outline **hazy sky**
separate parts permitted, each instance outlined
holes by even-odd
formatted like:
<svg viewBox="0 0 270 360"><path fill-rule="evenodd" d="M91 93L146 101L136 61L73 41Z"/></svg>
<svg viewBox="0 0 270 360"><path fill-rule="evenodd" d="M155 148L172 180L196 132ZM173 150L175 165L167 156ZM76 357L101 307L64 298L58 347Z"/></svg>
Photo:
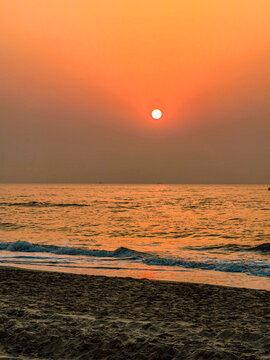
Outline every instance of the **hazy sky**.
<svg viewBox="0 0 270 360"><path fill-rule="evenodd" d="M270 183L270 5L268 0L35 0L0 0L0 182L38 182L171 183ZM153 120L150 115L153 108L160 108L163 112L162 120Z"/></svg>

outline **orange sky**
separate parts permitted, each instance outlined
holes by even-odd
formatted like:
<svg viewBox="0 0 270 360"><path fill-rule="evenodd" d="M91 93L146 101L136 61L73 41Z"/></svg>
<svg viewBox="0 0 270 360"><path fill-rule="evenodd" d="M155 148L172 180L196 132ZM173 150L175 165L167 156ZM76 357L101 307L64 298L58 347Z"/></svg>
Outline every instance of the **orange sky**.
<svg viewBox="0 0 270 360"><path fill-rule="evenodd" d="M0 0L0 72L1 84L0 93L6 104L5 114L9 113L8 107L20 110L30 107L34 113L44 112L44 108L77 113L76 122L83 122L80 113L89 114L89 123L94 123L93 117L102 119L110 127L130 126L139 131L150 131L157 125L163 131L174 133L176 128L192 123L202 126L203 121L210 114L223 114L229 109L240 116L249 108L255 112L259 109L268 115L270 74L269 68L270 50L270 0L185 0L100 0L96 1L82 0ZM164 115L161 122L154 124L150 116L152 108L162 108Z"/></svg>

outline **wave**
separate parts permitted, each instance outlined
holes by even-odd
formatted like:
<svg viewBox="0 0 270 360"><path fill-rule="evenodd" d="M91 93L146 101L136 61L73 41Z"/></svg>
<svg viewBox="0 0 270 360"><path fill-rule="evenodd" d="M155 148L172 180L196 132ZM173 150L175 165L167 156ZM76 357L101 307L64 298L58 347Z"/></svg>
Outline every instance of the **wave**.
<svg viewBox="0 0 270 360"><path fill-rule="evenodd" d="M270 254L270 243L262 243L262 244L255 246L246 245L230 244L223 245L203 246L204 247L197 246L193 246L185 247L185 249L200 251L201 251L222 250L235 252L238 251L246 251L259 252L267 254Z"/></svg>
<svg viewBox="0 0 270 360"><path fill-rule="evenodd" d="M51 245L43 245L33 244L26 241L22 241L18 240L18 241L10 243L0 243L0 250L4 250L16 252L31 252L50 253L58 255L76 255L98 257L114 257L119 258L124 257L124 258L128 257L134 259L138 259L149 255L146 253L140 252L123 247L121 247L113 251L104 250L96 249L91 250L72 247L63 247Z"/></svg>
<svg viewBox="0 0 270 360"><path fill-rule="evenodd" d="M32 201L28 202L0 202L0 206L13 206L32 207L86 207L90 206L89 204L73 203L59 203L43 202L35 201Z"/></svg>
<svg viewBox="0 0 270 360"><path fill-rule="evenodd" d="M16 224L8 222L0 222L0 229L3 230L15 230L25 227L22 225Z"/></svg>
<svg viewBox="0 0 270 360"><path fill-rule="evenodd" d="M203 262L194 261L188 260L176 260L160 258L151 258L143 260L147 265L170 266L177 266L190 269L210 270L215 271L225 272L240 273L244 273L247 275L259 276L266 277L270 277L270 265L264 263L258 263L254 261L244 262L246 261L232 260L228 261L224 260L216 261L212 260L212 261L207 260Z"/></svg>
<svg viewBox="0 0 270 360"><path fill-rule="evenodd" d="M247 250L252 251L256 251L266 253L270 253L270 243L264 243L262 244L261 244L257 246L253 247Z"/></svg>
<svg viewBox="0 0 270 360"><path fill-rule="evenodd" d="M184 259L165 258L149 253L137 251L124 247L120 247L112 251L96 249L91 250L72 247L65 247L46 245L40 245L34 244L24 241L17 241L10 243L0 243L0 250L3 250L15 252L27 252L50 253L58 255L63 255L84 256L106 258L118 258L123 260L136 261L140 261L145 264L151 266L182 267L180 268L219 271L222 272L244 273L248 275L268 277L270 276L270 266L266 261L246 260L213 260L207 259L203 261L195 261Z"/></svg>

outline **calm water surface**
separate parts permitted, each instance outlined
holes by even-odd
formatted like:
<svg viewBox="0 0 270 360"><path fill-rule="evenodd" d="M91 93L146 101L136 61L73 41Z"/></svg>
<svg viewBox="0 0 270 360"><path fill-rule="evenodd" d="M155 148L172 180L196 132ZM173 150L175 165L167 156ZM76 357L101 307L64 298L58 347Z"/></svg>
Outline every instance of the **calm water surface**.
<svg viewBox="0 0 270 360"><path fill-rule="evenodd" d="M22 185L0 185L0 265L14 266L79 273L161 279L177 281L188 281L255 288L270 289L270 193L265 185Z"/></svg>

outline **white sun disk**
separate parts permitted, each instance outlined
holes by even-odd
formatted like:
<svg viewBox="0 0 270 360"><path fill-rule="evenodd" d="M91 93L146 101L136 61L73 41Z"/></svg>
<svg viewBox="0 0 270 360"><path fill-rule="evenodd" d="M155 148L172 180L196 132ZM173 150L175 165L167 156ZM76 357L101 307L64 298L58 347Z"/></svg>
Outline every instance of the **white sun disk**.
<svg viewBox="0 0 270 360"><path fill-rule="evenodd" d="M152 117L155 119L160 119L162 117L162 113L161 110L157 109L154 109L152 112Z"/></svg>

